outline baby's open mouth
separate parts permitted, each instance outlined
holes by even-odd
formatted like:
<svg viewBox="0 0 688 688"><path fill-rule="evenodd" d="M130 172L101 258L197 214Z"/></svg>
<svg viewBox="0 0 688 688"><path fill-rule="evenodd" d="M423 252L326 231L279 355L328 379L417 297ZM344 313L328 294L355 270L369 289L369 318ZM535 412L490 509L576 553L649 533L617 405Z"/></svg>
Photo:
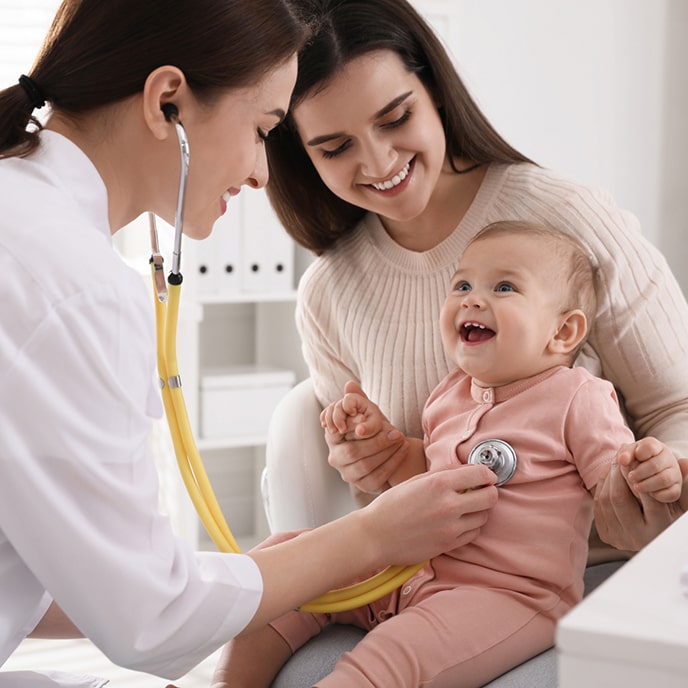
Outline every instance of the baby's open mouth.
<svg viewBox="0 0 688 688"><path fill-rule="evenodd" d="M477 343L487 341L495 336L495 331L478 322L466 322L461 326L460 331L461 340L470 343Z"/></svg>

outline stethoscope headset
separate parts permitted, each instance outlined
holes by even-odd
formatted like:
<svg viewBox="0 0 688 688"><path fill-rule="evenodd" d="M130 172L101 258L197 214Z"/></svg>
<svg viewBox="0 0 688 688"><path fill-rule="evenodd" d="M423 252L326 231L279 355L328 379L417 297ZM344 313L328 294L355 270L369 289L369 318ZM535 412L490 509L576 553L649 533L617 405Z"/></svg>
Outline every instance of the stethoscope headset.
<svg viewBox="0 0 688 688"><path fill-rule="evenodd" d="M183 277L181 273L181 245L183 230L183 216L190 157L188 140L176 106L170 102L161 107L166 120L174 125L179 142L181 166L175 220L172 267L166 281L163 270L164 259L160 252L155 215L149 212L151 251L151 278L155 295L155 311L157 342L157 364L165 413L175 453L184 484L201 521L216 546L221 552L240 553L240 549L224 517L208 477L194 439L183 394L177 359L176 341L181 288ZM353 585L333 590L299 607L304 611L328 613L348 610L366 605L395 590L425 566L425 562L409 566L390 566L368 579ZM496 465L494 455L474 451L475 459L470 462Z"/></svg>

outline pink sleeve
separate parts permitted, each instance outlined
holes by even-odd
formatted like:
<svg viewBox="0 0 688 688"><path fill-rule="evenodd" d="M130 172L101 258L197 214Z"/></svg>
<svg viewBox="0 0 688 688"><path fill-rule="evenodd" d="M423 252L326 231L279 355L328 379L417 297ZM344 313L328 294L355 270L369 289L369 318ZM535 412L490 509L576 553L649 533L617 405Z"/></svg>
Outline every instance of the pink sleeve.
<svg viewBox="0 0 688 688"><path fill-rule="evenodd" d="M567 416L564 430L566 442L579 472L588 489L592 489L606 474L619 448L623 445L635 441L634 435L625 422L621 413L617 396L611 383L605 380L593 378L582 385L573 398Z"/></svg>

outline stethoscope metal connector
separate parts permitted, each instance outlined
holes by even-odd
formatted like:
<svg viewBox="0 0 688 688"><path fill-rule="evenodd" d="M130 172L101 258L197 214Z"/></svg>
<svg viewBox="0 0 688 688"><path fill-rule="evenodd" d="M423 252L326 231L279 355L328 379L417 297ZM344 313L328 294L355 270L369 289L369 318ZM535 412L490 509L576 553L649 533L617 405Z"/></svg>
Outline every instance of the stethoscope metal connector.
<svg viewBox="0 0 688 688"><path fill-rule="evenodd" d="M517 458L516 453L512 446L503 440L495 439L491 439L481 442L472 449L469 455L468 463L485 465L493 471L498 479L495 485L500 486L509 481L514 474L517 466Z"/></svg>

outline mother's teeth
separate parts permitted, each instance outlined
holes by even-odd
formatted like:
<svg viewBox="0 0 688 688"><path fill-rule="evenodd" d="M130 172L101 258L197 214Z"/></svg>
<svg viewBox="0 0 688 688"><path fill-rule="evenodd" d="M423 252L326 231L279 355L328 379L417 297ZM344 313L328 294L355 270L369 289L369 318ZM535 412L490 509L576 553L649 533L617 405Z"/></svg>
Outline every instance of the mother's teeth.
<svg viewBox="0 0 688 688"><path fill-rule="evenodd" d="M397 174L391 179L381 183L376 183L371 185L376 189L382 191L393 188L402 182L407 176L409 172L410 168L410 163L407 163L405 167Z"/></svg>

